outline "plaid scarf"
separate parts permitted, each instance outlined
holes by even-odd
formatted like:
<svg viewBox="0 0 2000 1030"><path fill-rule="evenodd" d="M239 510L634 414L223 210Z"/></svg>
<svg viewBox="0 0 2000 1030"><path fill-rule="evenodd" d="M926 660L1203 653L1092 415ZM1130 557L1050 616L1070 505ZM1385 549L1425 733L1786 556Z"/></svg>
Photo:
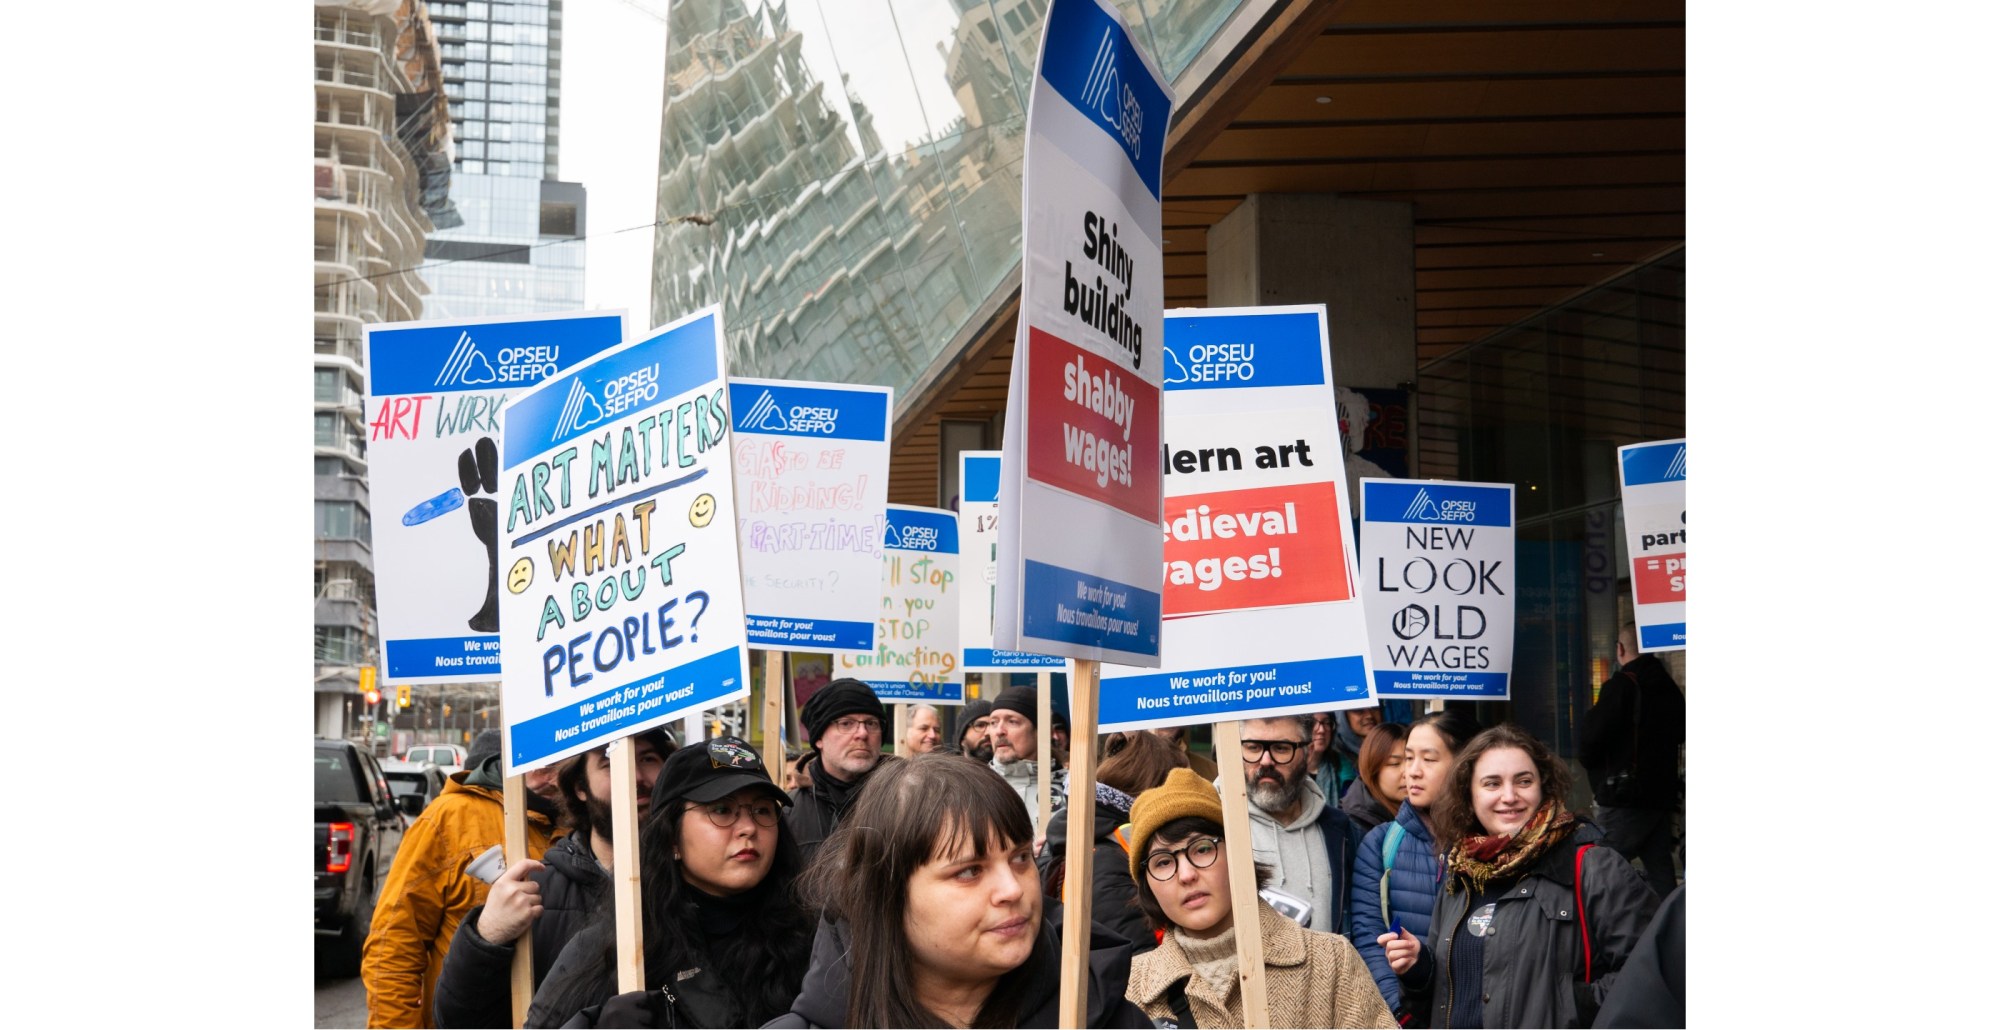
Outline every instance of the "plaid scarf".
<svg viewBox="0 0 2000 1030"><path fill-rule="evenodd" d="M1447 893L1453 892L1457 877L1463 876L1475 891L1483 891L1491 880L1511 878L1521 873L1553 846L1568 836L1576 826L1576 820L1560 799L1550 798L1516 834L1468 836L1456 843L1447 859L1447 870L1455 876L1447 881Z"/></svg>

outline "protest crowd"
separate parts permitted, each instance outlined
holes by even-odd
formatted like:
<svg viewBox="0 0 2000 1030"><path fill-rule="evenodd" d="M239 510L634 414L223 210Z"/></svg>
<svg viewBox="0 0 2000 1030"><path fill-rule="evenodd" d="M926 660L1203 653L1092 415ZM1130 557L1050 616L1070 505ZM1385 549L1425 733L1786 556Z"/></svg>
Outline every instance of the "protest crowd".
<svg viewBox="0 0 2000 1030"><path fill-rule="evenodd" d="M531 781L529 857L511 863L489 887L463 867L501 838L498 733L483 734L445 797L414 824L385 886L363 959L371 1026L513 1026L508 972L517 941L532 941L534 990L527 1027L1054 1027L1063 979L1082 978L1090 1027L1246 1026L1237 930L1250 926L1261 941L1271 1027L1683 1026L1684 888L1677 886L1669 836L1684 723L1677 685L1620 643L1626 667L1586 720L1583 759L1597 797L1594 813L1571 810L1572 771L1548 746L1510 723L1484 727L1456 706L1391 724L1374 708L1243 721L1239 756L1247 788L1258 900L1239 922L1215 767L1187 749L1185 727L1099 736L1094 784L1071 783L1057 753L1036 754L1036 689L1013 686L961 710L956 735L940 734L936 710L905 738L904 758L882 750L891 715L867 684L844 678L817 690L799 713L811 750L788 768L789 792L773 782L757 749L733 736L676 745L660 728L626 738L636 752L644 990L620 993L614 971L610 768L602 745ZM1092 806L1087 962L1063 968L1067 804ZM1057 814L1038 827L1035 789L1047 761ZM1653 715L1640 732L1632 702L1645 691Z"/></svg>

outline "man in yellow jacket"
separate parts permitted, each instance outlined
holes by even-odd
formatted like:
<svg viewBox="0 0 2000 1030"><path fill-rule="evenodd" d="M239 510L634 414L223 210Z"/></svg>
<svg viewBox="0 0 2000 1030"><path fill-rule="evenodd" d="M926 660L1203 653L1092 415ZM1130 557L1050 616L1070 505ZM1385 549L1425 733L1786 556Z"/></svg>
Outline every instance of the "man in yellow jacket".
<svg viewBox="0 0 2000 1030"><path fill-rule="evenodd" d="M405 833L381 890L363 952L361 976L367 993L369 1028L434 1028L433 991L449 945L463 916L486 899L489 885L464 871L468 863L504 838L500 731L487 730L473 741L464 771L452 775L439 797L431 803ZM555 805L540 794L541 779L553 785L555 767L527 774L528 857L539 860L551 842Z"/></svg>

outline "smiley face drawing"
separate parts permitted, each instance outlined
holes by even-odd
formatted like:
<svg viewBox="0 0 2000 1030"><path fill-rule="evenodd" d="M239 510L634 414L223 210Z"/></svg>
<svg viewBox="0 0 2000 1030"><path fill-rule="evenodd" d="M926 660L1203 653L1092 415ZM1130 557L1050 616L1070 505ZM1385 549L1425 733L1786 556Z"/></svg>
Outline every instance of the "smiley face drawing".
<svg viewBox="0 0 2000 1030"><path fill-rule="evenodd" d="M516 561L511 568L507 578L507 586L510 592L517 595L522 593L530 584L533 579L533 562L528 558L524 557Z"/></svg>
<svg viewBox="0 0 2000 1030"><path fill-rule="evenodd" d="M690 524L696 528L703 528L709 525L715 513L716 505L715 499L712 494L703 493L695 499L690 510Z"/></svg>

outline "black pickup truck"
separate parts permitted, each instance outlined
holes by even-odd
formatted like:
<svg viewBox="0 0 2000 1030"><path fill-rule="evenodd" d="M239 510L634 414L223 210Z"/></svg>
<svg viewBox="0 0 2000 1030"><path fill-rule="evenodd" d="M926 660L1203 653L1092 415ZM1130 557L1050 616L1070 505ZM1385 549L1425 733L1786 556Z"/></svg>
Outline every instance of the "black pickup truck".
<svg viewBox="0 0 2000 1030"><path fill-rule="evenodd" d="M404 827L403 812L421 810L419 797L399 807L374 757L349 741L315 738L315 807L314 850L316 970L324 976L353 976L359 972L362 948L372 920L377 886L385 876Z"/></svg>

